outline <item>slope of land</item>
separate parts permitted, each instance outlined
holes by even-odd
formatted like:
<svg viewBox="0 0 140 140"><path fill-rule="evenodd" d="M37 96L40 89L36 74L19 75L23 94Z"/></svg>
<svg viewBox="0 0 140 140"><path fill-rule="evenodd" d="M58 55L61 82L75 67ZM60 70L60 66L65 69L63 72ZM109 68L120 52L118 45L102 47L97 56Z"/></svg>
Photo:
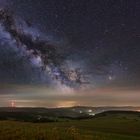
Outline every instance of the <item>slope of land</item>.
<svg viewBox="0 0 140 140"><path fill-rule="evenodd" d="M0 140L31 140L140 140L140 113L138 112L124 111L107 111L109 112L105 112L101 113L90 119L74 120L66 120L61 122L45 123L34 123L29 122L7 121L0 121Z"/></svg>
<svg viewBox="0 0 140 140"><path fill-rule="evenodd" d="M7 107L0 108L0 120L13 120L29 122L54 122L63 121L64 119L68 120L77 119L77 120L82 119L93 118L94 116L103 112L114 110L119 111L124 111L122 110L129 111L135 111L139 110L139 107L87 107L77 106L77 107L59 108L14 108Z"/></svg>

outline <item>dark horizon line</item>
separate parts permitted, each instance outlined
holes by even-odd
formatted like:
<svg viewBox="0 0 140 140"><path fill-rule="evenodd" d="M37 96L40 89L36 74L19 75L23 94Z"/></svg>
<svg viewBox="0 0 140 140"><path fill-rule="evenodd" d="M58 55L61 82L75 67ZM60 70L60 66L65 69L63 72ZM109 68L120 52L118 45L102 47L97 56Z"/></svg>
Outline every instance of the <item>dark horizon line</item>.
<svg viewBox="0 0 140 140"><path fill-rule="evenodd" d="M49 109L62 108L71 108L82 107L89 108L87 107L91 108L89 107L96 108L121 108L126 107L135 108L140 107L140 106L131 106L127 105L121 106L85 106L87 105L84 106L80 105L82 106L76 105L78 106L74 106L64 107L65 106L61 107L50 107L36 106L30 106L26 107L22 106L14 106L16 107L8 106L0 106L0 108L40 108Z"/></svg>

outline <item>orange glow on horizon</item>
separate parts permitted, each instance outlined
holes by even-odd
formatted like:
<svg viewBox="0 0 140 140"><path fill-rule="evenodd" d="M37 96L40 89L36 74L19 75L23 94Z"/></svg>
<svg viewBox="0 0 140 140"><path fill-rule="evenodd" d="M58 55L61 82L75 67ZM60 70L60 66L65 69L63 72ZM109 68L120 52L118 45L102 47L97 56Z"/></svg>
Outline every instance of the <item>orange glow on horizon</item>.
<svg viewBox="0 0 140 140"><path fill-rule="evenodd" d="M11 107L16 107L15 102L16 101L11 101Z"/></svg>

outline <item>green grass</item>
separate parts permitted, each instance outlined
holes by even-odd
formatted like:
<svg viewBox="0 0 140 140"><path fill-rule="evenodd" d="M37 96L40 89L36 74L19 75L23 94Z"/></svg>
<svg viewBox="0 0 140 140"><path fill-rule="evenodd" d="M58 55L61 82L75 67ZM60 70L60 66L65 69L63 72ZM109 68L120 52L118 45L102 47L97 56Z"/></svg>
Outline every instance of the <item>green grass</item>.
<svg viewBox="0 0 140 140"><path fill-rule="evenodd" d="M137 115L126 114L124 115L119 114L117 115L110 115L94 118L95 119L82 120L76 121L78 120L50 123L30 123L24 122L4 121L0 121L0 140L140 140L140 117Z"/></svg>

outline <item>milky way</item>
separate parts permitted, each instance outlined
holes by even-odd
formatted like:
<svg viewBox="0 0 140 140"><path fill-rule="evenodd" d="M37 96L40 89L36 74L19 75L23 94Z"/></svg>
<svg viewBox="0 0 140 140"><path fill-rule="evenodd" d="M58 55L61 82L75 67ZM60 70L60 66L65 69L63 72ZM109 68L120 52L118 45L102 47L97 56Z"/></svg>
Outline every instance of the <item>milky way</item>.
<svg viewBox="0 0 140 140"><path fill-rule="evenodd" d="M130 105L132 99L133 99L132 104L138 103L140 78L140 17L140 1L124 0L71 0L67 1L63 0L60 1L56 0L1 0L0 3L1 8L0 13L0 95L7 100L16 99L23 103L29 99L33 101L35 105L38 99L38 104L44 99L45 104L51 100L58 100L59 104L62 98L65 102L80 104L98 104L110 105L114 103L117 105L121 103Z"/></svg>
<svg viewBox="0 0 140 140"><path fill-rule="evenodd" d="M29 74L25 76L30 76L31 78L28 82L37 83L44 83L50 81L54 82L58 82L67 86L72 87L77 87L79 86L84 82L80 79L83 78L81 71L79 68L73 69L70 68L65 66L65 60L64 56L58 53L57 54L57 49L55 45L51 44L47 39L43 39L39 33L33 31L33 29L31 33L30 30L29 23L22 21L17 21L13 15L7 10L1 9L0 13L1 29L1 49L5 49L3 50L10 52L8 51L12 48L5 50L6 43L11 47L13 47L13 51L10 55L10 59L8 55L8 60L5 58L7 65L12 65L10 61L11 57L16 57L13 59L18 59L20 58L23 63L23 67L28 64L28 67L32 67L28 70L30 71L24 70L30 73ZM13 73L14 78L19 78L17 73ZM4 61L3 63L2 61L2 65L6 66ZM34 78L38 76L38 79L34 79ZM19 80L23 81L25 80L23 79L19 79ZM17 64L14 65L21 65L16 62ZM17 56L12 56L14 55L12 54L16 55L17 52ZM20 71L23 71L22 67ZM35 74L32 78L32 74ZM18 61L20 60L16 60L14 61Z"/></svg>

